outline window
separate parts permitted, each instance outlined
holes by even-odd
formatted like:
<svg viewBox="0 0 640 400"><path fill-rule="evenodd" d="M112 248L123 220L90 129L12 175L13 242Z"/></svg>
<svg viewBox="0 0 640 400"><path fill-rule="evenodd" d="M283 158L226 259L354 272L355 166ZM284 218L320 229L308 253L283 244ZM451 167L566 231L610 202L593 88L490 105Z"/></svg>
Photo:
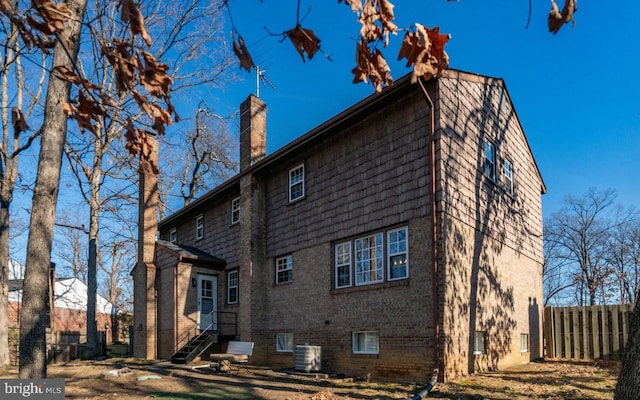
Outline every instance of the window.
<svg viewBox="0 0 640 400"><path fill-rule="evenodd" d="M408 277L408 257L407 234L407 228L402 228L400 229L393 230L388 233L388 261L387 270L389 280L403 279Z"/></svg>
<svg viewBox="0 0 640 400"><path fill-rule="evenodd" d="M293 352L293 333L277 333L276 336L276 352Z"/></svg>
<svg viewBox="0 0 640 400"><path fill-rule="evenodd" d="M485 333L481 331L475 331L474 334L474 349L473 353L474 355L478 355L485 354Z"/></svg>
<svg viewBox="0 0 640 400"><path fill-rule="evenodd" d="M380 233L375 235L355 240L355 269L356 285L361 285L379 282L383 281L383 235Z"/></svg>
<svg viewBox="0 0 640 400"><path fill-rule="evenodd" d="M196 240L202 239L204 235L204 220L202 215L201 215L196 218Z"/></svg>
<svg viewBox="0 0 640 400"><path fill-rule="evenodd" d="M504 187L507 194L513 195L514 190L513 181L513 172L511 163L505 159L504 163L504 167L503 171L504 177Z"/></svg>
<svg viewBox="0 0 640 400"><path fill-rule="evenodd" d="M335 275L336 283L336 288L339 288L351 286L352 283L351 278L351 242L344 242L336 245L335 256L336 257L335 262L336 268Z"/></svg>
<svg viewBox="0 0 640 400"><path fill-rule="evenodd" d="M233 271L229 271L227 276L228 280L227 289L227 300L228 304L237 304L239 299L239 273L238 269Z"/></svg>
<svg viewBox="0 0 640 400"><path fill-rule="evenodd" d="M529 350L529 335L525 333L521 333L520 338L520 346L521 352L528 352Z"/></svg>
<svg viewBox="0 0 640 400"><path fill-rule="evenodd" d="M496 177L496 159L495 148L493 144L488 141L484 141L484 154L483 171L486 176L495 181Z"/></svg>
<svg viewBox="0 0 640 400"><path fill-rule="evenodd" d="M231 224L235 224L239 222L240 218L240 197L233 199L231 203Z"/></svg>
<svg viewBox="0 0 640 400"><path fill-rule="evenodd" d="M177 230L178 229L174 228L169 231L169 241L172 243L177 243Z"/></svg>
<svg viewBox="0 0 640 400"><path fill-rule="evenodd" d="M305 194L304 179L304 163L294 168L289 171L289 203L299 199L303 198Z"/></svg>
<svg viewBox="0 0 640 400"><path fill-rule="evenodd" d="M360 332L353 332L352 337L352 345L354 354L379 354L379 333L375 331L362 331Z"/></svg>
<svg viewBox="0 0 640 400"><path fill-rule="evenodd" d="M351 241L337 243L334 247L334 262L335 288L344 288L352 286L355 282L356 286L372 284L395 280L405 279L409 278L408 227L401 227L382 232L375 233L365 237L357 238ZM386 245L384 242L386 237Z"/></svg>
<svg viewBox="0 0 640 400"><path fill-rule="evenodd" d="M292 256L285 256L287 257L276 258L276 284L286 283L288 282L292 282Z"/></svg>

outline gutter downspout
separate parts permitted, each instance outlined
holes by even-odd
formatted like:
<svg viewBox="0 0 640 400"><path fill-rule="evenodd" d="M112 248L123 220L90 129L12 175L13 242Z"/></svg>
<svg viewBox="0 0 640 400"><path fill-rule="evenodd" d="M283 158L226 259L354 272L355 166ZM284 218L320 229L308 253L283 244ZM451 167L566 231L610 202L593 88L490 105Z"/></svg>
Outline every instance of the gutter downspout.
<svg viewBox="0 0 640 400"><path fill-rule="evenodd" d="M412 398L412 400L420 400L427 396L437 381L440 368L440 355L439 342L440 338L439 307L438 267L437 230L436 181L436 170L435 147L436 143L435 126L435 107L432 99L424 85L422 78L418 78L417 82L425 99L428 104L430 117L430 130L431 138L429 146L430 156L430 174L431 198L430 205L432 232L431 254L433 278L432 279L432 313L435 325L434 332L433 356L435 367L434 367L432 379L426 387Z"/></svg>

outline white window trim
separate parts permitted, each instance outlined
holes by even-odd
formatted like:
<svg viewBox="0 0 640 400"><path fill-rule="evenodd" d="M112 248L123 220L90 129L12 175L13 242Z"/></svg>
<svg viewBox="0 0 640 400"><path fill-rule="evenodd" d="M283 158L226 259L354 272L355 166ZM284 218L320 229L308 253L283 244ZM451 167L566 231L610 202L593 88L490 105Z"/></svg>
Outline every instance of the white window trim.
<svg viewBox="0 0 640 400"><path fill-rule="evenodd" d="M236 197L238 198L234 198L231 202L231 224L237 224L240 220L240 197Z"/></svg>
<svg viewBox="0 0 640 400"><path fill-rule="evenodd" d="M292 255L276 258L275 263L275 280L276 284L280 284L289 283L293 281L293 273L292 275L293 268L293 264ZM285 271L291 271L291 279L284 281L279 281L279 272L283 272ZM279 269L280 265L285 265L285 268ZM286 264L280 264L280 261L285 261Z"/></svg>
<svg viewBox="0 0 640 400"><path fill-rule="evenodd" d="M174 244L177 243L177 230L176 228L172 228L169 232L169 242Z"/></svg>
<svg viewBox="0 0 640 400"><path fill-rule="evenodd" d="M529 334L523 333L521 333L520 338L520 351L523 353L527 353L530 351L529 348Z"/></svg>
<svg viewBox="0 0 640 400"><path fill-rule="evenodd" d="M306 164L302 163L290 169L288 175L288 196L289 202L294 202L299 200L305 197L306 192L305 187L305 165ZM302 190L300 196L296 197L297 198L292 198L292 188L297 185L301 185ZM292 173L298 170L301 169L301 175L300 173L301 181L292 182Z"/></svg>
<svg viewBox="0 0 640 400"><path fill-rule="evenodd" d="M379 331L353 331L352 334L352 350L353 354L379 354L380 340ZM368 335L371 335L376 338L376 346L375 350L368 349L361 350L358 345L358 341L357 339L359 335L364 335L365 337L364 341L366 345Z"/></svg>
<svg viewBox="0 0 640 400"><path fill-rule="evenodd" d="M495 182L496 178L496 146L492 142L488 140L484 140L483 149L483 172L491 181ZM491 150L491 157L488 157L487 150L488 145ZM490 166L489 171L487 171L487 162L490 162Z"/></svg>
<svg viewBox="0 0 640 400"><path fill-rule="evenodd" d="M239 270L232 270L234 271L229 271L227 275L227 303L230 304L238 304L239 300ZM231 300L231 291L232 287L236 289L236 300L234 301ZM231 284L232 279L232 275L236 275L234 279L236 282L235 286Z"/></svg>
<svg viewBox="0 0 640 400"><path fill-rule="evenodd" d="M508 160L505 159L503 163L503 170L504 182L505 192L510 195L514 194L513 168L513 164Z"/></svg>
<svg viewBox="0 0 640 400"><path fill-rule="evenodd" d="M276 352L289 353L293 353L293 333L276 333ZM282 346L284 343L285 347Z"/></svg>
<svg viewBox="0 0 640 400"><path fill-rule="evenodd" d="M353 274L352 251L352 244L351 240L346 242L338 243L335 246L334 254L335 260L334 259L335 271L335 287L340 288L351 287L353 283ZM340 267L347 267L349 272L349 280L348 284L340 286L339 283L339 273L338 271ZM338 249L342 246L348 246L348 262L339 263L338 258Z"/></svg>
<svg viewBox="0 0 640 400"><path fill-rule="evenodd" d="M476 331L472 334L474 334L474 343L473 354L476 355L481 355L486 354L486 333L483 331Z"/></svg>
<svg viewBox="0 0 640 400"><path fill-rule="evenodd" d="M203 215L200 215L196 217L196 227L195 234L196 240L201 240L204 236L204 219Z"/></svg>
<svg viewBox="0 0 640 400"><path fill-rule="evenodd" d="M387 280L392 281L405 279L409 279L409 238L408 227L402 227L387 231L387 252L386 256L387 272ZM396 278L391 278L391 258L396 255L400 255L405 253L406 274L405 276ZM391 252L391 243L390 236L394 233L401 231L405 231L405 250L394 253Z"/></svg>
<svg viewBox="0 0 640 400"><path fill-rule="evenodd" d="M380 283L385 281L384 271L385 269L384 243L379 244L382 248L383 252L381 259L382 264L383 264L380 268L382 271L382 277L378 279L361 282L358 281L358 249L357 242L373 238L374 242L379 235L384 242L384 232L381 231L365 236L358 238L354 240L354 268L355 286L361 286ZM374 258L369 258L369 265L372 259L378 260L374 253ZM368 274L375 270L369 266ZM374 250L377 246L377 243L374 244ZM379 268L374 268L376 270Z"/></svg>

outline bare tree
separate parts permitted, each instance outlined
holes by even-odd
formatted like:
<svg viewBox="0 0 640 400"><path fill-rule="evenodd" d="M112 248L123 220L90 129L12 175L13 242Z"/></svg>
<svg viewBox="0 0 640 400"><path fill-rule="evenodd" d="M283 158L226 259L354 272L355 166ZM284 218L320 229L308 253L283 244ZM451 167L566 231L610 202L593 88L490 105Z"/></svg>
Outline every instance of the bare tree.
<svg viewBox="0 0 640 400"><path fill-rule="evenodd" d="M42 94L44 79L46 75L45 58L26 48L20 37L15 23L8 21L8 23L0 25L0 36L4 45L4 52L0 53L0 116L2 124L0 150L0 366L9 364L8 333L8 267L10 260L10 209L18 176L18 167L19 155L39 136L40 131L28 133L29 129L27 122ZM23 66L23 57L29 58L32 63L41 62L39 67L26 70ZM29 71L34 72L33 77Z"/></svg>
<svg viewBox="0 0 640 400"><path fill-rule="evenodd" d="M607 261L606 255L610 236L617 227L630 221L633 217L629 212L615 212L614 202L617 196L612 189L602 190L591 188L581 197L568 196L565 200L564 205L560 211L553 214L547 222L547 240L555 244L558 250L557 258L573 264L580 273L576 288L585 290L584 297L581 291L578 299L581 305L585 299L589 305L595 305L598 292L610 277L612 270Z"/></svg>
<svg viewBox="0 0 640 400"><path fill-rule="evenodd" d="M624 304L634 304L637 298L637 294L640 289L640 223L636 220L631 222L617 226L613 231L610 238L607 255L607 259L613 271L612 278L612 286L620 302Z"/></svg>

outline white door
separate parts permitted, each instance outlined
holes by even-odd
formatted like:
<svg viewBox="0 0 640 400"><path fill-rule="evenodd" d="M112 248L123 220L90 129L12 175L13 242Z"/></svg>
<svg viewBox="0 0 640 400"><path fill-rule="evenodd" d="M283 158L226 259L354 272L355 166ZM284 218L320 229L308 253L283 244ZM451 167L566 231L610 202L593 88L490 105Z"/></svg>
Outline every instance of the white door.
<svg viewBox="0 0 640 400"><path fill-rule="evenodd" d="M201 330L217 330L217 276L198 275L198 295L197 299L198 307L198 322Z"/></svg>

